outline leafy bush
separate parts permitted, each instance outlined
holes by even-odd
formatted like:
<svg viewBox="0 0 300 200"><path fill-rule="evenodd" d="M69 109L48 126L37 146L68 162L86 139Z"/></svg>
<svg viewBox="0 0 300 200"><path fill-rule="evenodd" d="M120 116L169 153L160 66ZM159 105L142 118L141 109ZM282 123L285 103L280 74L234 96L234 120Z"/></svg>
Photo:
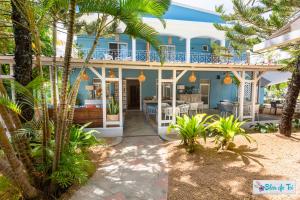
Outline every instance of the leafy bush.
<svg viewBox="0 0 300 200"><path fill-rule="evenodd" d="M234 146L234 140L235 136L240 135L244 136L247 140L251 143L252 138L248 135L246 134L244 128L243 130L242 125L246 122L244 121L240 122L237 118L236 120L232 114L231 116L227 117L220 117L213 122L208 126L208 128L216 133L215 140L215 144L218 144L218 150L221 149L228 149L233 146Z"/></svg>
<svg viewBox="0 0 300 200"><path fill-rule="evenodd" d="M171 124L168 128L168 132L169 132L173 129L178 133L182 140L183 144L187 146L189 152L193 152L195 149L195 145L197 144L197 140L199 137L203 137L204 141L206 141L206 132L207 126L206 128L205 124L210 117L206 117L206 114L198 114L189 118L186 114L182 117L178 116L176 117L177 119L176 124Z"/></svg>
<svg viewBox="0 0 300 200"><path fill-rule="evenodd" d="M63 152L60 163L59 164L58 170L53 173L52 173L51 177L60 187L65 188L66 188L74 184L81 184L87 181L90 174L95 170L95 166L93 164L88 158L88 157L84 152L80 152L70 151L66 150L68 151Z"/></svg>
<svg viewBox="0 0 300 200"><path fill-rule="evenodd" d="M261 133L273 133L278 131L278 124L270 123L260 124L262 123L256 123L255 125L251 125L250 128L252 128L256 131L260 132Z"/></svg>
<svg viewBox="0 0 300 200"><path fill-rule="evenodd" d="M298 129L300 128L300 119L293 119L292 123L293 127L293 128Z"/></svg>
<svg viewBox="0 0 300 200"><path fill-rule="evenodd" d="M114 100L116 99L112 98L111 102L108 103L107 114L111 115L115 115L119 114L119 104Z"/></svg>
<svg viewBox="0 0 300 200"><path fill-rule="evenodd" d="M97 133L99 132L95 130L93 130L87 131L83 130L91 124L89 123L86 124L82 126L78 125L72 125L70 129L70 144L69 144L72 148L77 149L75 148L85 149L90 147L101 143L101 141L97 140L97 138L92 134Z"/></svg>

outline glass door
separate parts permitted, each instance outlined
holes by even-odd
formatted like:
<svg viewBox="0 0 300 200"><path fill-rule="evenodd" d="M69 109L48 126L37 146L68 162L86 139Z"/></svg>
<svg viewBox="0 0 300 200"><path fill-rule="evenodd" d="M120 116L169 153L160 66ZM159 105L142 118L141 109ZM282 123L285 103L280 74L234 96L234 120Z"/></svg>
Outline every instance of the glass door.
<svg viewBox="0 0 300 200"><path fill-rule="evenodd" d="M201 100L204 104L204 108L207 109L209 108L209 104L210 90L210 80L207 80L204 79L200 80L200 88Z"/></svg>

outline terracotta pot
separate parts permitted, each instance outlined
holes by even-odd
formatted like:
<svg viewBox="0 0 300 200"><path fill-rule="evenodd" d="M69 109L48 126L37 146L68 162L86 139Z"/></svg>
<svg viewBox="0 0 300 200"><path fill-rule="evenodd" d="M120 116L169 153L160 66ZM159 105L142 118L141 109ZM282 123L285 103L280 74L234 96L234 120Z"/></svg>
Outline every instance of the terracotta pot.
<svg viewBox="0 0 300 200"><path fill-rule="evenodd" d="M119 115L118 114L116 115L108 115L107 113L107 121L118 121L119 119Z"/></svg>

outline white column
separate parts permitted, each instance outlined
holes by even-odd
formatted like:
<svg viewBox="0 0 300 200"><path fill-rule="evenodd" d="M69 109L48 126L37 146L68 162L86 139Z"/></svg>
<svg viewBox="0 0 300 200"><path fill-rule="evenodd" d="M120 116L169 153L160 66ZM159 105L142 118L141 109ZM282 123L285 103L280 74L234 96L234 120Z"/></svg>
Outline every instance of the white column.
<svg viewBox="0 0 300 200"><path fill-rule="evenodd" d="M244 114L244 106L245 90L245 71L240 72L242 73L242 77L241 78L242 80L240 82L240 95L239 110L239 116L240 120L243 120Z"/></svg>
<svg viewBox="0 0 300 200"><path fill-rule="evenodd" d="M226 46L226 40L224 39L222 40L221 41L221 46L224 47Z"/></svg>
<svg viewBox="0 0 300 200"><path fill-rule="evenodd" d="M257 101L257 81L258 83L257 76L257 72L255 72L257 71L253 72L253 76L252 91L252 98L251 96L252 104L251 115L253 123L255 120L255 109Z"/></svg>
<svg viewBox="0 0 300 200"><path fill-rule="evenodd" d="M161 96L162 90L161 92L162 88L162 81L161 83L162 75L162 70L160 69L158 69L158 98L157 96L158 100L158 109L157 114L158 114L157 118L158 122L158 129L160 129L161 125L162 112L161 108L162 98L162 94Z"/></svg>
<svg viewBox="0 0 300 200"><path fill-rule="evenodd" d="M123 94L122 93L123 89L122 84L122 69L120 66L118 69L119 85L119 109L120 123L120 127L123 127L123 103L122 98Z"/></svg>
<svg viewBox="0 0 300 200"><path fill-rule="evenodd" d="M176 121L176 111L175 113L176 105L176 82L177 84L176 79L176 70L173 70L173 77L172 81L173 79L172 86L172 113L173 111L172 116L173 114L172 119L172 123L175 123Z"/></svg>
<svg viewBox="0 0 300 200"><path fill-rule="evenodd" d="M102 93L103 109L103 128L106 128L106 112L107 114L106 107L107 107L106 100L106 76L105 67L102 67Z"/></svg>
<svg viewBox="0 0 300 200"><path fill-rule="evenodd" d="M132 61L136 61L136 40L133 36L132 39Z"/></svg>
<svg viewBox="0 0 300 200"><path fill-rule="evenodd" d="M10 64L10 76L13 78L11 82L11 93L12 99L15 103L16 99L15 87L14 80L14 73L13 64Z"/></svg>
<svg viewBox="0 0 300 200"><path fill-rule="evenodd" d="M186 38L186 63L190 63L190 43L191 39L190 38Z"/></svg>

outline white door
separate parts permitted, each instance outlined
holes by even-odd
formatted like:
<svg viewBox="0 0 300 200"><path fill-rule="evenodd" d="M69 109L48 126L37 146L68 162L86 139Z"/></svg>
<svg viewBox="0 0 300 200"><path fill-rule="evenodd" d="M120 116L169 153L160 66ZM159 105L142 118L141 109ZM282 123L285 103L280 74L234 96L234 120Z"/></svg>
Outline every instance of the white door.
<svg viewBox="0 0 300 200"><path fill-rule="evenodd" d="M204 102L204 108L207 109L209 108L209 104L210 90L210 80L202 79L200 81L200 87L201 101Z"/></svg>

